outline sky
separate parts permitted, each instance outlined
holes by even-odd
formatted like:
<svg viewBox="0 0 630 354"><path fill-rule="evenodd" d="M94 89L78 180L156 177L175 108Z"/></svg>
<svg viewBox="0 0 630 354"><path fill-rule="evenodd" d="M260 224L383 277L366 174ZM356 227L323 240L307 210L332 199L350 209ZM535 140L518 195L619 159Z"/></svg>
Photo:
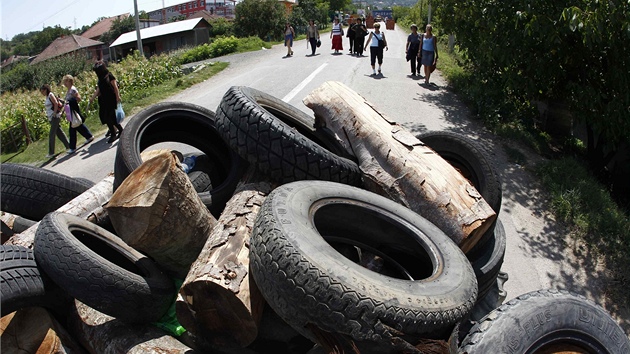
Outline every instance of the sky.
<svg viewBox="0 0 630 354"><path fill-rule="evenodd" d="M16 34L40 31L45 27L60 25L61 27L80 28L85 25L90 25L100 17L109 17L127 13L134 14L134 0L4 0L0 1L0 20L1 24L0 37L4 40L11 40ZM137 0L138 11L152 11L162 8L162 4L169 6L186 2L186 0Z"/></svg>

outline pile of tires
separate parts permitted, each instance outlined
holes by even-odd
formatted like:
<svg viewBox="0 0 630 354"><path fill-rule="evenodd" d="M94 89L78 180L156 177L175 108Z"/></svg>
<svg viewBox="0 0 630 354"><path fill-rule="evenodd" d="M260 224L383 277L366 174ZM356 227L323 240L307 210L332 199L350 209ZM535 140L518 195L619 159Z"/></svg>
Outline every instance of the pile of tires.
<svg viewBox="0 0 630 354"><path fill-rule="evenodd" d="M306 341L307 345L265 348L259 343L252 344L249 352L317 353L322 352L400 353L421 352L427 340L451 343L450 352L472 353L538 353L580 349L585 352L630 353L628 337L602 308L577 295L551 290L542 290L519 297L501 306L506 295L501 289L508 276L500 271L506 251L506 233L499 217L466 255L445 233L421 215L393 201L361 188L361 170L330 130L315 126L314 118L269 94L247 87L232 87L226 92L216 112L187 103L159 103L140 112L130 119L120 139L114 165L114 190L143 162L142 154L158 145L183 144L195 151L178 151L178 156L202 202L217 219L249 166L253 166L277 186L265 200L256 216L249 244L250 273L271 311L290 331ZM88 184L20 165L2 164L2 209L38 223L33 250L3 244L0 250L2 316L30 305L65 311L70 298L126 323L137 324L155 323L169 313L178 292L175 282L161 265L126 244L110 230L77 217L54 211L88 188ZM468 179L499 216L502 200L501 182L488 151L476 141L459 133L429 132L416 136ZM188 337L186 345L204 351L203 338Z"/></svg>

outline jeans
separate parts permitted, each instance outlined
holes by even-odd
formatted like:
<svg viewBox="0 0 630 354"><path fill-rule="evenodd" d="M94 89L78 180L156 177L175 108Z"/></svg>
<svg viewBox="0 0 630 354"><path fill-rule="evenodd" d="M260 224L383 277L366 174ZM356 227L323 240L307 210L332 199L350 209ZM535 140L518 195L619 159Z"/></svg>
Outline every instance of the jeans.
<svg viewBox="0 0 630 354"><path fill-rule="evenodd" d="M58 137L64 145L67 150L69 148L69 144L66 136L62 129L60 129L60 117L54 116L50 121L51 126L49 134L49 155L54 155L55 151L55 137Z"/></svg>
<svg viewBox="0 0 630 354"><path fill-rule="evenodd" d="M69 129L70 141L69 140L70 149L76 149L77 137L77 130L84 138L89 139L92 137L92 134L87 127L83 124L82 123L79 127L75 128L70 127Z"/></svg>
<svg viewBox="0 0 630 354"><path fill-rule="evenodd" d="M414 75L417 71L419 74L421 65L421 60L418 56L418 52L416 51L410 51L409 54L411 57L410 61L411 63L411 70Z"/></svg>

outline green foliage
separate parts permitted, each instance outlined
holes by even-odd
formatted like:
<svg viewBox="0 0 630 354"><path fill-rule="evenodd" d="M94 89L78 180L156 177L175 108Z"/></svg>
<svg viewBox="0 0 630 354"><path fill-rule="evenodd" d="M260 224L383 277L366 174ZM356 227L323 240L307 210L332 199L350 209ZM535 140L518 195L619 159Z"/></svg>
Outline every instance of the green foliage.
<svg viewBox="0 0 630 354"><path fill-rule="evenodd" d="M630 66L630 45L630 5L626 0L594 1L582 0L497 2L493 0L469 1L441 0L435 14L440 18L441 32L455 34L459 45L466 53L468 70L474 73L477 84L471 83L477 92L472 95L475 106L484 119L503 121L513 119L528 120L532 114L521 115L522 109L529 110L533 100L568 103L577 120L584 122L593 129L600 142L615 146L624 141L630 141Z"/></svg>
<svg viewBox="0 0 630 354"><path fill-rule="evenodd" d="M220 18L212 19L210 22L211 27L209 32L211 38L223 36L229 36L234 35L234 21L226 19L222 17L218 17Z"/></svg>
<svg viewBox="0 0 630 354"><path fill-rule="evenodd" d="M8 71L2 73L2 85L0 88L2 92L9 91L13 91L21 88L29 90L38 89L43 84L59 83L63 76L67 74L75 76L91 67L86 60L84 55L70 55L48 60L34 65L25 62L21 62L15 65Z"/></svg>
<svg viewBox="0 0 630 354"><path fill-rule="evenodd" d="M559 219L569 225L572 231L572 235L586 241L587 251L603 257L607 268L613 271L619 279L628 279L630 275L630 269L626 266L630 261L630 219L627 214L616 205L605 188L594 177L590 175L582 164L571 158L567 158L560 160L547 162L539 167L537 171L545 186L551 193L552 208ZM628 305L628 282L618 282L615 291L620 299L624 300L626 304L618 304L622 308Z"/></svg>
<svg viewBox="0 0 630 354"><path fill-rule="evenodd" d="M258 37L253 36L251 37L243 38L239 38L238 43L237 52L246 52L259 50L262 48L271 49L271 44L265 42Z"/></svg>
<svg viewBox="0 0 630 354"><path fill-rule="evenodd" d="M69 35L73 32L68 28L63 28L58 25L51 27L47 27L40 31L33 31L26 34L19 34L13 37L12 41L3 41L3 46L7 44L7 49L10 54L15 55L31 56L39 53L47 47L57 38L63 35Z"/></svg>
<svg viewBox="0 0 630 354"><path fill-rule="evenodd" d="M179 56L178 61L179 64L185 64L200 61L211 58L210 47L208 43L203 44L188 50Z"/></svg>
<svg viewBox="0 0 630 354"><path fill-rule="evenodd" d="M347 6L351 4L353 2L350 0L326 0L328 1L330 10L336 11L339 10L339 11L344 10Z"/></svg>
<svg viewBox="0 0 630 354"><path fill-rule="evenodd" d="M105 43L111 43L117 39L121 35L128 32L135 30L135 20L133 16L128 16L125 18L117 18L112 21L112 25L109 31L104 33L99 40Z"/></svg>
<svg viewBox="0 0 630 354"><path fill-rule="evenodd" d="M415 23L418 27L419 33L423 33L427 21L428 15L428 4L429 0L419 0L417 3L410 7L396 6L392 7L393 12L392 16L398 25L406 29L410 27L410 25ZM436 27L434 21L433 25Z"/></svg>
<svg viewBox="0 0 630 354"><path fill-rule="evenodd" d="M279 2L275 0L244 0L236 5L235 10L235 20L234 24L236 34L240 37L244 37L257 36L262 39L265 40L282 38L282 31L284 27L285 13L283 5Z"/></svg>
<svg viewBox="0 0 630 354"><path fill-rule="evenodd" d="M221 37L214 40L210 46L210 53L212 57L216 57L236 52L239 42L237 38L233 36L228 37Z"/></svg>
<svg viewBox="0 0 630 354"><path fill-rule="evenodd" d="M313 0L302 0L294 7L294 11L299 9L301 15L304 22L306 26L309 20L313 20L317 23L328 23L328 18L327 16L329 7L329 3L321 1ZM296 23L292 19L290 23Z"/></svg>
<svg viewBox="0 0 630 354"><path fill-rule="evenodd" d="M166 54L152 56L149 60L140 55L138 51L134 51L132 54L124 58L120 64L114 64L108 69L113 72L119 83L119 88L123 101L127 99L138 99L149 93L144 89L157 86L170 79L182 76L183 74L175 58Z"/></svg>

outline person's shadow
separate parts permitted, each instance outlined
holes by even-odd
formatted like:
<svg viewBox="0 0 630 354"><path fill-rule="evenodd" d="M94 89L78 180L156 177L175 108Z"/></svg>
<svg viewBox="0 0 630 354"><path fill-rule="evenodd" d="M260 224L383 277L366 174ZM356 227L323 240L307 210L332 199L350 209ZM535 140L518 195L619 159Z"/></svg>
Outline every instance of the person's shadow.
<svg viewBox="0 0 630 354"><path fill-rule="evenodd" d="M440 90L440 86L439 86L436 84L431 82L429 83L422 82L417 84L422 87L431 91L435 91Z"/></svg>
<svg viewBox="0 0 630 354"><path fill-rule="evenodd" d="M370 77L374 79L378 80L386 78L382 73L379 73L366 75L364 76Z"/></svg>

